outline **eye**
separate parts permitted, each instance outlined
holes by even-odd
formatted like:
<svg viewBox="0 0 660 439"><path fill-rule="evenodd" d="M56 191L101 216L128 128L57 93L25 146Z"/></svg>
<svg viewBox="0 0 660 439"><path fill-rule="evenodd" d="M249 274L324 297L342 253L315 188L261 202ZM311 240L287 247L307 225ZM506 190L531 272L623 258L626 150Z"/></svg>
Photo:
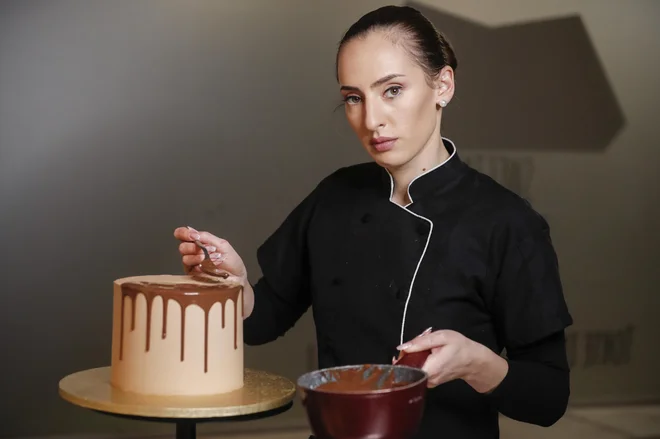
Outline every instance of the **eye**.
<svg viewBox="0 0 660 439"><path fill-rule="evenodd" d="M344 97L343 101L346 103L351 104L356 104L358 103L360 99L358 96L353 95L349 95L345 97Z"/></svg>
<svg viewBox="0 0 660 439"><path fill-rule="evenodd" d="M395 97L399 95L400 95L402 88L401 86L392 86L386 90L386 95L389 97Z"/></svg>

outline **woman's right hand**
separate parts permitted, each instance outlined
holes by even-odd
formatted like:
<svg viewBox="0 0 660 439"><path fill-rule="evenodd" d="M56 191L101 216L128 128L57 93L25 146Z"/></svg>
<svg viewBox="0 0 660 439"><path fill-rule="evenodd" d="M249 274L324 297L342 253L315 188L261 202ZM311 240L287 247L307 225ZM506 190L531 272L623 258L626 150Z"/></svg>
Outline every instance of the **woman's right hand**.
<svg viewBox="0 0 660 439"><path fill-rule="evenodd" d="M189 226L175 228L174 236L181 241L179 247L179 251L182 256L182 263L189 269L186 271L200 271L199 263L200 265L205 257L203 251L195 244L194 240L199 240L206 248L209 253L214 264L231 275L239 278L243 282L247 282L247 270L241 258L228 241L220 238L208 232L202 231L197 231Z"/></svg>
<svg viewBox="0 0 660 439"><path fill-rule="evenodd" d="M174 236L181 241L179 247L179 251L182 256L182 263L191 271L201 272L199 265L203 261L205 256L202 250L195 244L194 240L199 240L206 248L216 266L236 277L243 287L243 306L244 318L249 317L254 309L254 292L251 285L248 280L246 268L241 258L229 243L229 242L208 232L200 232L190 227L189 226L176 228L174 232Z"/></svg>

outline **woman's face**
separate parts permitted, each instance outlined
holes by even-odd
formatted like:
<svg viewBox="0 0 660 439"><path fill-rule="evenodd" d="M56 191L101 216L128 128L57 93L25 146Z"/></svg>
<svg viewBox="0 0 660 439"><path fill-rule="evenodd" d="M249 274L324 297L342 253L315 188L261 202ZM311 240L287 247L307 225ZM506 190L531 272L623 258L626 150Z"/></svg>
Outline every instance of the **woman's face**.
<svg viewBox="0 0 660 439"><path fill-rule="evenodd" d="M413 162L416 157L429 146L441 145L439 129L441 111L437 107L441 100L449 102L453 88L453 76L450 70L443 70L435 86L431 85L424 71L400 45L395 44L381 31L372 31L364 38L353 39L341 49L338 59L338 75L341 93L345 103L345 110L348 121L366 150L377 163L389 169L398 168Z"/></svg>

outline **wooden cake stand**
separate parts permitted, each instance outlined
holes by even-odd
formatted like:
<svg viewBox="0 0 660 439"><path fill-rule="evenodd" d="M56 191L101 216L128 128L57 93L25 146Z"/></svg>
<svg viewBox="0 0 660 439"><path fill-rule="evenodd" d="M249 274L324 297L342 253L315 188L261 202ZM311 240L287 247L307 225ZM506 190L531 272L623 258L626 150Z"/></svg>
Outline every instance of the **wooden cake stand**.
<svg viewBox="0 0 660 439"><path fill-rule="evenodd" d="M289 409L292 405L296 390L294 384L286 378L261 371L246 369L243 388L234 392L216 395L193 397L164 397L141 395L121 391L110 386L110 367L101 367L71 374L62 379L59 384L59 393L62 398L73 404L107 414L132 419L161 422L171 422L176 424L176 439L196 439L196 426L198 422L257 419L279 414Z"/></svg>

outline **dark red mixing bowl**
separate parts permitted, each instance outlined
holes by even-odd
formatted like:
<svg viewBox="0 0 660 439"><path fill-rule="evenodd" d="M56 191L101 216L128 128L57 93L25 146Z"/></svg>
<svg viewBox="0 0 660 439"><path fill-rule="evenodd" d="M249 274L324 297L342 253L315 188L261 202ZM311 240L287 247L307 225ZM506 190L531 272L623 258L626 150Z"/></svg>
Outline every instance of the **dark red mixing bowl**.
<svg viewBox="0 0 660 439"><path fill-rule="evenodd" d="M400 365L356 365L323 369L304 374L297 380L297 389L308 418L313 434L319 439L407 439L413 437L419 427L423 415L428 376L424 371L418 368Z"/></svg>

